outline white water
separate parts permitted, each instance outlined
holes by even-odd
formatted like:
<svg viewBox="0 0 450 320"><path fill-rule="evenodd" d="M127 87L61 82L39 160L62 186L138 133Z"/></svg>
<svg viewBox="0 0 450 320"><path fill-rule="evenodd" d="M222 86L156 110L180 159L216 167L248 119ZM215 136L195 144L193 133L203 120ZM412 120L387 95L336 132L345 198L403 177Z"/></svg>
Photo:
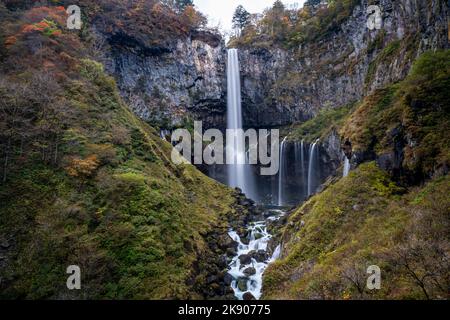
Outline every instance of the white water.
<svg viewBox="0 0 450 320"><path fill-rule="evenodd" d="M308 171L308 196L310 196L314 194L316 190L313 190L315 183L315 174L314 170L316 170L315 161L315 159L316 147L319 141L319 139L311 145L310 150L309 168Z"/></svg>
<svg viewBox="0 0 450 320"><path fill-rule="evenodd" d="M350 171L350 162L346 155L345 157L344 168L343 173L343 177L347 177Z"/></svg>
<svg viewBox="0 0 450 320"><path fill-rule="evenodd" d="M253 191L252 184L251 170L250 166L245 164L246 160L245 141L243 136L238 134L237 130L243 129L241 98L240 68L237 49L228 49L227 79L227 129L233 129L235 133L233 143L227 143L227 152L231 152L234 164L228 164L228 185L231 187L238 187L249 197L255 199L255 195Z"/></svg>
<svg viewBox="0 0 450 320"><path fill-rule="evenodd" d="M303 186L306 186L307 182L306 177L306 172L305 159L306 161L304 150L304 140L302 140L301 143L301 154L302 172L302 176ZM307 196L305 191L304 190L305 197L306 198ZM303 189L306 190L305 188Z"/></svg>
<svg viewBox="0 0 450 320"><path fill-rule="evenodd" d="M285 155L284 157L285 151L286 141L287 137L285 137L282 142L280 148L280 167L279 171L278 192L278 206L283 206L284 202L283 197L283 193L284 179L286 168L286 164Z"/></svg>
<svg viewBox="0 0 450 320"><path fill-rule="evenodd" d="M234 291L235 295L239 300L243 300L244 293L250 292L257 300L262 296L262 281L264 272L269 264L273 262L280 257L281 251L281 246L278 246L274 251L271 257L263 262L259 262L252 258L250 264L242 265L239 258L240 256L249 254L253 251L261 250L267 253L268 248L268 244L272 236L267 230L266 221L251 222L247 229L250 234L250 241L248 245L244 244L238 234L234 231L230 229L229 236L238 243L238 250L237 254L229 265L229 269L228 273L235 279L232 281L231 286ZM285 213L279 210L272 210L278 214L269 218L266 220L272 221L280 219ZM250 267L255 268L256 272L255 274L248 277L242 272ZM238 286L239 278L246 282L247 290L245 291L241 291ZM258 239L257 235L261 236Z"/></svg>
<svg viewBox="0 0 450 320"><path fill-rule="evenodd" d="M302 142L296 142L295 145L295 150L296 172L296 176L298 177L300 176L301 181L303 188L302 187L303 195L301 196L307 197L307 192L306 188L307 184L307 177L305 167L305 159L304 144L304 140L300 141Z"/></svg>

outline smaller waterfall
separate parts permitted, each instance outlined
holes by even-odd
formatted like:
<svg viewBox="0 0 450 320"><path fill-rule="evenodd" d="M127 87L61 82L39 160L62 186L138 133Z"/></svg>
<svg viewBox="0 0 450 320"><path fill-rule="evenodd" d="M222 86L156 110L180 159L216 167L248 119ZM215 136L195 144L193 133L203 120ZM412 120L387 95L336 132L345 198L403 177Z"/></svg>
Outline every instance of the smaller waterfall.
<svg viewBox="0 0 450 320"><path fill-rule="evenodd" d="M301 189L301 193L302 197L306 198L307 196L307 173L305 163L305 161L304 140L300 141L302 142L295 142L295 168L296 178L299 179L302 187Z"/></svg>
<svg viewBox="0 0 450 320"><path fill-rule="evenodd" d="M278 193L278 205L281 206L283 205L283 191L284 177L286 169L285 149L287 136L285 137L281 144L280 149L280 167L279 172Z"/></svg>
<svg viewBox="0 0 450 320"><path fill-rule="evenodd" d="M319 141L319 139L318 138L310 147L310 155L308 173L308 196L314 195L315 191L316 190L313 190L315 183L315 162L316 148Z"/></svg>
<svg viewBox="0 0 450 320"><path fill-rule="evenodd" d="M345 157L344 168L343 173L343 177L347 177L350 171L350 161L346 155Z"/></svg>
<svg viewBox="0 0 450 320"><path fill-rule="evenodd" d="M305 165L305 160L304 145L304 141L302 138L301 145L301 159L302 181L302 185L304 186L303 190L306 190L305 187L307 185ZM305 198L307 197L306 192L304 192L305 196Z"/></svg>

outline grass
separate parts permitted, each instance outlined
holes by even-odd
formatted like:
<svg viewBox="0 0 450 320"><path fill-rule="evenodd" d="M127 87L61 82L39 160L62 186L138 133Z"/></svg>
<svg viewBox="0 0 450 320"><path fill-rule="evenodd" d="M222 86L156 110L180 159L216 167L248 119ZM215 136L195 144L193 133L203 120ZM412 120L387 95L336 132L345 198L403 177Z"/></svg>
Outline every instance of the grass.
<svg viewBox="0 0 450 320"><path fill-rule="evenodd" d="M345 119L349 114L352 109L354 109L354 105L352 104L340 108L332 109L323 109L318 113L316 117L299 125L296 125L291 128L291 132L288 137L293 140L304 140L309 143L310 143L320 138L326 137L332 130L340 128L343 123Z"/></svg>

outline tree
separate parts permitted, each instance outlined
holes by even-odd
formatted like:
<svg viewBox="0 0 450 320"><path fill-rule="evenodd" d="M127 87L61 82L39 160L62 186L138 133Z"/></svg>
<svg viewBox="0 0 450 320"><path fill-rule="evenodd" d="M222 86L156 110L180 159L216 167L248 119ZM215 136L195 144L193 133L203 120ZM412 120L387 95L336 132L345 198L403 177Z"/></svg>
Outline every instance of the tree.
<svg viewBox="0 0 450 320"><path fill-rule="evenodd" d="M179 12L183 12L187 7L194 7L194 5L193 0L171 0L172 5L171 5L175 10Z"/></svg>
<svg viewBox="0 0 450 320"><path fill-rule="evenodd" d="M232 21L233 25L233 29L234 28L240 32L249 24L250 20L250 13L241 5L239 5L236 9L234 13Z"/></svg>

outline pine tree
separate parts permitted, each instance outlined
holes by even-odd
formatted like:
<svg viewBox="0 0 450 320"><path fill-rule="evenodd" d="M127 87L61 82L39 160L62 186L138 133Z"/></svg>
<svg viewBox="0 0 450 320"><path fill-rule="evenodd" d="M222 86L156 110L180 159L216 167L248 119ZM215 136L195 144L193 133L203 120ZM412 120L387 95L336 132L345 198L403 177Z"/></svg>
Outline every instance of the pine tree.
<svg viewBox="0 0 450 320"><path fill-rule="evenodd" d="M236 9L233 18L232 23L233 21L233 27L241 32L249 23L250 19L250 13L241 5L239 5Z"/></svg>
<svg viewBox="0 0 450 320"><path fill-rule="evenodd" d="M184 11L186 7L191 6L193 7L194 5L193 0L175 0L174 3L176 10L180 11L178 12L182 12Z"/></svg>

